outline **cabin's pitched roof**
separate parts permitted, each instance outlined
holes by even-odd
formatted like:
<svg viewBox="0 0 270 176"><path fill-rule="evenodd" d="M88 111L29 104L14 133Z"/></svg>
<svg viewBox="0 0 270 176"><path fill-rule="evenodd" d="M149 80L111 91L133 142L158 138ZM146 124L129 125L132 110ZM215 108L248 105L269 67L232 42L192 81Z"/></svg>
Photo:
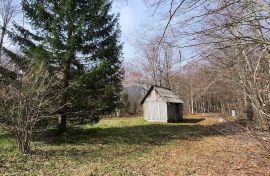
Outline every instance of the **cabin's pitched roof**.
<svg viewBox="0 0 270 176"><path fill-rule="evenodd" d="M151 87L146 94L141 103L142 104L144 103L146 99L154 89L155 90L159 93L159 94L162 98L163 97L166 102L175 103L184 103L179 97L174 94L171 89L168 89L163 87L155 86L151 86Z"/></svg>

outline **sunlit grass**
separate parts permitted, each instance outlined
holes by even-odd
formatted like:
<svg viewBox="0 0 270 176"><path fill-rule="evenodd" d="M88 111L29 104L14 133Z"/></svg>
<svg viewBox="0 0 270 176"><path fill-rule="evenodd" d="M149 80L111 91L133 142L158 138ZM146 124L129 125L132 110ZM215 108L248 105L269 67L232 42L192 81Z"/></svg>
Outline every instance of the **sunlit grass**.
<svg viewBox="0 0 270 176"><path fill-rule="evenodd" d="M100 175L104 174L107 175L130 175L128 165L135 165L140 163L141 158L149 158L154 157L153 152L157 151L162 152L177 145L181 144L188 140L185 133L198 132L207 125L213 124L214 120L210 118L198 117L194 117L185 120L181 123L174 124L160 123L152 123L144 121L141 117L139 118L123 118L103 119L100 123L93 126L87 125L82 128L70 129L61 138L56 136L49 132L44 135L38 136L32 145L33 153L31 156L22 156L17 152L14 140L10 134L2 132L0 136L0 154L1 158L0 167L0 175L16 175L20 173L27 175L89 175L93 174Z"/></svg>

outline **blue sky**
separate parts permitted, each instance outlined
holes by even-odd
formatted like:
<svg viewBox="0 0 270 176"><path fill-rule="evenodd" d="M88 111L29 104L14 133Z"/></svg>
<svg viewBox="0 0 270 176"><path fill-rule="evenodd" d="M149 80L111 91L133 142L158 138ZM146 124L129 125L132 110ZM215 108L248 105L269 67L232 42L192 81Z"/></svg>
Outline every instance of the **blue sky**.
<svg viewBox="0 0 270 176"><path fill-rule="evenodd" d="M116 13L120 13L120 24L122 32L121 36L121 40L124 44L123 52L123 56L126 61L132 59L134 56L136 52L135 50L129 42L129 37L134 33L135 33L146 18L147 14L146 12L146 8L143 2L143 0L126 0L129 2L123 3L121 5L117 4L114 4L113 8L113 12Z"/></svg>
<svg viewBox="0 0 270 176"><path fill-rule="evenodd" d="M143 1L144 0L122 0L118 3L114 3L113 6L112 12L115 13L120 13L120 21L119 21L121 28L122 33L121 34L121 40L124 44L123 53L124 60L129 60L133 58L134 58L136 52L135 50L129 42L128 40L131 35L132 34L136 33L138 29L143 22L147 15L146 11L146 7ZM15 0L15 2L19 3L21 1L19 0ZM22 17L19 15L18 19L20 19L20 21Z"/></svg>

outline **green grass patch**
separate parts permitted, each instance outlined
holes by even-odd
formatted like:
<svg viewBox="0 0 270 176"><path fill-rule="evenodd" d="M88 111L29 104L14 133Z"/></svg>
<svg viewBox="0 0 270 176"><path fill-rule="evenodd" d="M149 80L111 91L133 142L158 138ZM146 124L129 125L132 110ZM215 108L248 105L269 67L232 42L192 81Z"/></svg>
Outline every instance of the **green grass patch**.
<svg viewBox="0 0 270 176"><path fill-rule="evenodd" d="M100 123L93 126L87 125L81 128L69 129L62 138L57 136L51 131L37 135L32 145L33 154L30 156L23 156L17 153L14 140L10 134L3 132L0 135L0 175L75 175L89 175L93 174L100 175L128 175L128 165L138 163L141 158L150 158L154 151L158 150L161 151L173 146L182 141L188 140L185 134L187 133L200 131L205 125L205 119L201 118L186 120L181 123L176 124L158 123L150 123L143 120L143 118L116 118L114 119L103 119Z"/></svg>

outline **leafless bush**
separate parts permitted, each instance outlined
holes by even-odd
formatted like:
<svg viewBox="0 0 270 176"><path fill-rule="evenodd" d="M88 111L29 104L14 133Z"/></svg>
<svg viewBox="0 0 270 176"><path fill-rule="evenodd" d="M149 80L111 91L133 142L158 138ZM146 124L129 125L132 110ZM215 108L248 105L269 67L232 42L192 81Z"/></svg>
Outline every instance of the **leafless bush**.
<svg viewBox="0 0 270 176"><path fill-rule="evenodd" d="M253 143L257 145L258 149L261 149L265 155L269 157L270 155L270 147L269 149L270 143L270 138L269 133L265 132L259 131L255 128L254 129L254 124L251 124L250 121L236 120L238 121L233 120L230 116L220 114L219 117L222 117L223 121L218 125L209 128L212 128L212 130L216 131L220 134L228 136L233 136L246 143Z"/></svg>
<svg viewBox="0 0 270 176"><path fill-rule="evenodd" d="M0 98L0 126L6 130L7 130L15 135L17 143L19 149L21 153L29 153L32 134L33 130L38 122L44 119L51 118L59 108L55 106L54 102L58 100L57 86L57 82L55 78L49 75L48 70L47 72L43 64L39 64L35 63L30 65L27 70L21 73L17 73L17 78L11 78L7 76L1 77L0 88L1 95Z"/></svg>

